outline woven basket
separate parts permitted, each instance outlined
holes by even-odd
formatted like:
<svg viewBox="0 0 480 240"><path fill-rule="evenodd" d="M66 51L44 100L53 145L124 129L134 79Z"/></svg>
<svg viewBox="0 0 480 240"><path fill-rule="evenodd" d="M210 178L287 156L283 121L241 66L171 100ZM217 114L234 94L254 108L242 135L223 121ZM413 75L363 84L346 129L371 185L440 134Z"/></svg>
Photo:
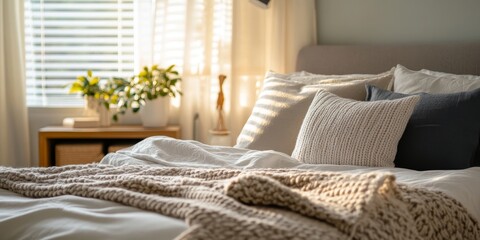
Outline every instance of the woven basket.
<svg viewBox="0 0 480 240"><path fill-rule="evenodd" d="M73 164L85 164L89 163L98 162L104 157L102 143L96 143L94 144L57 144L55 147L56 165L59 166Z"/></svg>

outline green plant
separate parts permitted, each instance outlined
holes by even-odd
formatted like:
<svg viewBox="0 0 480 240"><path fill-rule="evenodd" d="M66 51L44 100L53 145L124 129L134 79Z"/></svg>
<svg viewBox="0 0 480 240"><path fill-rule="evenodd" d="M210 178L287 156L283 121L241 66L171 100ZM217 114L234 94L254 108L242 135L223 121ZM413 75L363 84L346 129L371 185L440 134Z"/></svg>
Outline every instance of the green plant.
<svg viewBox="0 0 480 240"><path fill-rule="evenodd" d="M174 64L165 69L161 68L158 68L158 65L154 65L149 68L145 66L139 73L131 78L129 84L123 88L123 91L119 92L118 97L118 104L117 102L118 109L117 113L112 116L115 121L118 119L118 114L124 114L130 107L134 113L139 111L142 106L148 101L153 100L159 97L166 97L168 96L175 97L183 94L176 86L179 81L181 81L178 71L174 70L175 66Z"/></svg>
<svg viewBox="0 0 480 240"><path fill-rule="evenodd" d="M117 105L118 103L119 97L119 93L123 92L125 88L129 85L129 81L123 78L116 77L112 77L102 85L101 86L101 90L97 95L96 93L95 98L101 100L104 105L107 109L109 109L111 104L113 105Z"/></svg>
<svg viewBox="0 0 480 240"><path fill-rule="evenodd" d="M111 104L117 105L119 97L118 93L124 90L126 86L130 84L128 80L122 78L114 77L110 79L106 80L102 80L98 77L93 75L92 71L88 70L86 76L78 76L75 82L72 83L70 87L69 93L80 93L84 96L90 96L97 100L99 104L103 105L105 108L109 109Z"/></svg>
<svg viewBox="0 0 480 240"><path fill-rule="evenodd" d="M70 87L69 93L81 93L83 97L84 96L95 96L96 93L100 91L100 87L99 83L100 79L99 77L94 77L92 72L93 71L89 70L87 72L87 76L78 76L75 82L72 83Z"/></svg>

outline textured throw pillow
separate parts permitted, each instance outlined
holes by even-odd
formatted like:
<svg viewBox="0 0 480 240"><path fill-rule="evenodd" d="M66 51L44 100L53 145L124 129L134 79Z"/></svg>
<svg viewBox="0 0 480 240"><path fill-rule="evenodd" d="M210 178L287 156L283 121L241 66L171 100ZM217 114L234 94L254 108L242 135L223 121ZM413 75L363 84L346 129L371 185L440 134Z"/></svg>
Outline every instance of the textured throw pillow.
<svg viewBox="0 0 480 240"><path fill-rule="evenodd" d="M404 133L399 143L397 154L394 166L418 170L447 169L458 169L467 168L473 165L475 153L479 142L480 128L480 89L472 91L448 94L420 94L421 99L417 105L414 112L411 117ZM397 99L405 97L410 95L391 92L371 86L367 86L367 100L373 101L378 100L393 99Z"/></svg>
<svg viewBox="0 0 480 240"><path fill-rule="evenodd" d="M295 81L296 78L284 79L281 74L268 73L264 82L263 88L248 120L237 139L237 143L235 147L259 150L275 150L290 155L295 147L295 142L302 122L316 92L320 89L324 89L342 97L360 100L364 100L366 96L365 85L369 84L377 86L381 88L387 88L391 82L392 72L383 73L373 77L356 80L354 78L330 79L322 79L322 84L309 85L301 81Z"/></svg>
<svg viewBox="0 0 480 240"><path fill-rule="evenodd" d="M468 91L480 88L480 77L468 75L456 75L430 71L429 70L413 71L408 69L401 65L397 65L394 72L393 90L396 92L406 94L423 93L451 93Z"/></svg>
<svg viewBox="0 0 480 240"><path fill-rule="evenodd" d="M398 142L401 137L407 123L419 98L415 96L394 100L367 102L356 101L339 97L320 89L316 95L306 115L300 130L292 156L302 162L312 164L325 164L352 165L376 167L393 167Z"/></svg>

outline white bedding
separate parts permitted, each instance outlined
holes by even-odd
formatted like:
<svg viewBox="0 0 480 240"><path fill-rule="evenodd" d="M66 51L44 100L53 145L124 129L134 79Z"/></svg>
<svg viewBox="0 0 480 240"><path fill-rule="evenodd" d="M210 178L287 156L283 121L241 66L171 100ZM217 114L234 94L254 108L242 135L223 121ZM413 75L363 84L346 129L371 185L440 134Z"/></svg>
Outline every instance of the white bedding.
<svg viewBox="0 0 480 240"><path fill-rule="evenodd" d="M71 196L65 196L46 199L34 199L26 198L4 190L0 190L0 231L4 239L20 239L24 238L47 239L172 239L186 229L186 225L180 220L105 201ZM102 163L115 165L126 164L144 164L164 166L216 168L290 168L363 173L374 171L388 171L395 174L398 182L414 186L427 188L441 191L460 201L476 219L480 220L480 166L462 170L436 171L427 171L421 172L398 168L372 168L352 166L320 165L303 164L282 153L271 151L255 151L235 148L211 146L192 141L180 141L164 137L154 137L145 140L131 148L108 155L103 159Z"/></svg>
<svg viewBox="0 0 480 240"><path fill-rule="evenodd" d="M101 239L172 239L186 229L185 223L181 220L176 219L107 201L71 196L63 196L51 198L39 199L26 198L0 188L0 239Z"/></svg>

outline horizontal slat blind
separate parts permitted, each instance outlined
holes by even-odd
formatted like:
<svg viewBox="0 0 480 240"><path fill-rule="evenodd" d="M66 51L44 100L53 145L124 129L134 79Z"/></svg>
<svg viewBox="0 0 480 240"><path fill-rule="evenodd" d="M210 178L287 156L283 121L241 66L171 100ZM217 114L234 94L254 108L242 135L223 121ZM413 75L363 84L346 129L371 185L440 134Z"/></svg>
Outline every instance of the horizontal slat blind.
<svg viewBox="0 0 480 240"><path fill-rule="evenodd" d="M121 77L128 77L133 74L134 66L134 41L133 37L134 15L134 0L25 0L25 25L27 96L27 102L29 106L80 106L84 103L80 96L68 94L67 85L75 80L78 75L85 75L87 70L92 70L95 75L105 78L116 76Z"/></svg>

